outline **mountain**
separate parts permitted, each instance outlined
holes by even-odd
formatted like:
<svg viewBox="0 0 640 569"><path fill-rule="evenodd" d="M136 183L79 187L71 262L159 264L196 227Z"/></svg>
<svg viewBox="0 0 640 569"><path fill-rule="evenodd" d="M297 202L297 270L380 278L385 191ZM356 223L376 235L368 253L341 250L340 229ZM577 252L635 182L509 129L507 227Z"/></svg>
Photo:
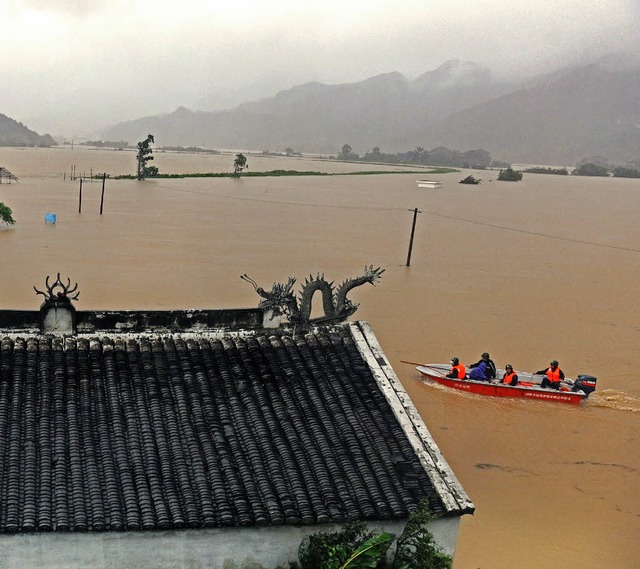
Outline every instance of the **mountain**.
<svg viewBox="0 0 640 569"><path fill-rule="evenodd" d="M435 143L456 148L469 148L480 146L491 151L494 157L514 162L574 165L584 156L601 155L616 163L640 160L640 105L637 100L640 89L640 65L621 65L619 61L607 60L554 73L530 82L527 87L495 99L487 101L446 117L432 125L422 126L400 141L406 147L420 143L424 146Z"/></svg>
<svg viewBox="0 0 640 569"><path fill-rule="evenodd" d="M126 140L133 143L152 132L160 145L206 146L218 148L281 150L289 147L301 152L337 153L344 143L350 144L356 153L363 154L374 147L390 152L408 151L419 146L426 148L444 146L464 151L476 148L487 149L495 159L510 162L573 165L585 156L600 155L617 164L640 159L640 105L636 102L640 88L640 62L612 55L595 63L571 67L518 82L498 80L490 70L475 63L452 60L410 81L397 71L376 76L360 82L336 85L309 83L280 92L276 96L242 104L233 109L219 112L203 112L180 108L170 114L148 117L118 124L101 133L104 140Z"/></svg>
<svg viewBox="0 0 640 569"><path fill-rule="evenodd" d="M232 110L217 112L192 111L182 107L170 114L147 117L119 124L102 132L102 139L135 142L152 132L161 145L203 145L221 148L282 149L289 147L301 152L337 153L342 145L348 142L355 150L363 153L376 145L388 150L406 150L406 148L389 148L393 140L417 123L427 123L444 114L450 114L509 91L511 86L494 79L490 71L476 64L453 60L411 82L398 72L379 75L356 83L332 85L308 83L283 91L272 97L242 104Z"/></svg>
<svg viewBox="0 0 640 569"><path fill-rule="evenodd" d="M35 132L30 130L21 123L16 121L5 115L0 113L0 146L51 146L56 144L52 137L47 134L42 136Z"/></svg>

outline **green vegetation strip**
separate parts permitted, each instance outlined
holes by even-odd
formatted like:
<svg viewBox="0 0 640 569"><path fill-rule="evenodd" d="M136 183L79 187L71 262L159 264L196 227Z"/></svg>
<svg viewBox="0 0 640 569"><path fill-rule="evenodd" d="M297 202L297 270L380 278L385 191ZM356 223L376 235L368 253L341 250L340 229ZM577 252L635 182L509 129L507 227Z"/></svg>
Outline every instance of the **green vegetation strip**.
<svg viewBox="0 0 640 569"><path fill-rule="evenodd" d="M279 170L274 170L262 172L243 172L241 176L236 176L233 172L169 174L159 174L152 176L148 176L148 179L157 178L223 178L246 177L266 177L289 176L329 176L352 175L404 174L415 174L419 175L434 174L445 174L459 171L451 168L433 168L435 169L420 170L368 171L363 171L340 173L336 172L332 173L313 171ZM136 175L120 175L112 177L114 179L136 179Z"/></svg>

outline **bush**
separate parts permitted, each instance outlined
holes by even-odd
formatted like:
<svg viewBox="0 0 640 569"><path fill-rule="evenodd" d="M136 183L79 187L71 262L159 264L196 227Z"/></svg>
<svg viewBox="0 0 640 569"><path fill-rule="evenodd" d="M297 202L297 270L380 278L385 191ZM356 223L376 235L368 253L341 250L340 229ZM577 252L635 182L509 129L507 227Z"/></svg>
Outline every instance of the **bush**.
<svg viewBox="0 0 640 569"><path fill-rule="evenodd" d="M529 173L543 174L560 175L568 175L568 172L566 168L555 169L551 168L536 167L532 167L524 170L524 172Z"/></svg>
<svg viewBox="0 0 640 569"><path fill-rule="evenodd" d="M16 223L12 216L12 210L7 206L4 203L0 202L0 222L3 222L8 225L12 225Z"/></svg>
<svg viewBox="0 0 640 569"><path fill-rule="evenodd" d="M439 549L431 532L427 528L427 524L433 519L425 499L410 516L402 535L396 541L396 553L390 565L386 559L386 554L396 536L385 532L378 534L368 531L365 522L353 522L346 524L342 530L334 533L321 532L305 537L299 547L300 569L358 569L362 568L399 569L450 569L453 561L451 557Z"/></svg>
<svg viewBox="0 0 640 569"><path fill-rule="evenodd" d="M500 181L518 181L522 180L523 176L522 172L516 171L509 167L509 168L502 170L501 169L497 178Z"/></svg>

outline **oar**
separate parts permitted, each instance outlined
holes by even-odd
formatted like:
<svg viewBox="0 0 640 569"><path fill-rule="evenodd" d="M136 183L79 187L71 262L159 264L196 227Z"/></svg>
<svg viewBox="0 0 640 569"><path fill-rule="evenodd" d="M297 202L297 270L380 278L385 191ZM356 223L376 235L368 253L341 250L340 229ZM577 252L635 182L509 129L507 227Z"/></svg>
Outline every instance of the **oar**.
<svg viewBox="0 0 640 569"><path fill-rule="evenodd" d="M441 374L445 373L443 371L423 363L413 362L402 360L400 360L401 362L402 363L419 366L427 368L432 370L440 374Z"/></svg>

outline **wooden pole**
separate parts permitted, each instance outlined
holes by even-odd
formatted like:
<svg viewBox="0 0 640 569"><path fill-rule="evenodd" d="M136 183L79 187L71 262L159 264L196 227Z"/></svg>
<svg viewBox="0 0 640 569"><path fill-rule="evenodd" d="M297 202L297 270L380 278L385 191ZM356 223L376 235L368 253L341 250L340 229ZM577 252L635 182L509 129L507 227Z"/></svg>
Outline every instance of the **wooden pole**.
<svg viewBox="0 0 640 569"><path fill-rule="evenodd" d="M104 214L103 213L104 193L105 191L106 173L107 172L103 173L102 186L101 196L100 209L100 215Z"/></svg>
<svg viewBox="0 0 640 569"><path fill-rule="evenodd" d="M413 219L412 227L409 246L408 254L406 264L407 268L410 266L412 251L413 244L417 217L417 213L423 213L417 209L419 208L415 208L412 210L408 210L414 212Z"/></svg>
<svg viewBox="0 0 640 569"><path fill-rule="evenodd" d="M82 192L83 180L84 179L80 178L79 193L79 213L81 213L82 203Z"/></svg>

